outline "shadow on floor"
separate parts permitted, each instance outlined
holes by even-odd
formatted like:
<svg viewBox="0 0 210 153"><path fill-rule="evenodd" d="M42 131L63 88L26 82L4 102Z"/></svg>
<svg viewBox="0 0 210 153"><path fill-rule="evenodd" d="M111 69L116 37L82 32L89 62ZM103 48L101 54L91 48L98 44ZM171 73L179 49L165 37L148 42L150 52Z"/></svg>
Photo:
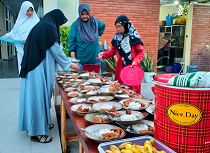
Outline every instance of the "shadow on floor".
<svg viewBox="0 0 210 153"><path fill-rule="evenodd" d="M14 56L13 60L4 61L0 62L0 78L19 78L18 69L17 62L17 58L15 57Z"/></svg>

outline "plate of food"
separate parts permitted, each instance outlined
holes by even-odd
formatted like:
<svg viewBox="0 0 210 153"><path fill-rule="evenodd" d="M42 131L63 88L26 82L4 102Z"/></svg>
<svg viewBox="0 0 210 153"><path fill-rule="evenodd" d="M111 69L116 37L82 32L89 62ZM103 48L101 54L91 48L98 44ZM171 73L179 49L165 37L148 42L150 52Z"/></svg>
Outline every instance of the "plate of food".
<svg viewBox="0 0 210 153"><path fill-rule="evenodd" d="M110 112L110 114L108 114L109 119L110 119L121 124L126 125L130 125L135 123L143 119L144 118L148 115L148 113L144 113L137 111L124 110L120 111Z"/></svg>
<svg viewBox="0 0 210 153"><path fill-rule="evenodd" d="M102 102L93 104L92 105L91 107L95 110L100 112L111 111L116 111L122 109L123 105L118 102Z"/></svg>
<svg viewBox="0 0 210 153"><path fill-rule="evenodd" d="M86 80L89 82L93 85L95 86L99 86L104 84L103 79L99 78L100 79L92 79Z"/></svg>
<svg viewBox="0 0 210 153"><path fill-rule="evenodd" d="M115 96L92 96L88 98L87 101L89 103L95 103L100 102L109 101L115 98L113 97Z"/></svg>
<svg viewBox="0 0 210 153"><path fill-rule="evenodd" d="M103 124L113 122L113 121L109 119L107 113L89 113L91 114L86 114L84 118L86 120L92 123L93 124Z"/></svg>
<svg viewBox="0 0 210 153"><path fill-rule="evenodd" d="M127 90L127 92L125 93L118 93L114 95L116 98L120 100L130 98L130 97L137 98L138 95L135 91L131 90Z"/></svg>
<svg viewBox="0 0 210 153"><path fill-rule="evenodd" d="M110 86L110 88L106 87L102 88L100 88L100 91L102 95L115 95L118 91L118 90Z"/></svg>
<svg viewBox="0 0 210 153"><path fill-rule="evenodd" d="M125 136L126 132L123 128L113 125L107 124L106 124L96 124L89 126L84 129L88 132L84 132L85 136L100 143L103 142L111 141L116 140L122 139Z"/></svg>
<svg viewBox="0 0 210 153"><path fill-rule="evenodd" d="M91 89L87 90L82 90L80 91L84 97L89 97L97 95L101 94L99 93L101 92L97 89Z"/></svg>
<svg viewBox="0 0 210 153"><path fill-rule="evenodd" d="M83 116L86 114L96 112L95 110L91 108L91 104L76 104L71 107L71 111L76 112L78 115Z"/></svg>
<svg viewBox="0 0 210 153"><path fill-rule="evenodd" d="M120 103L122 104L124 109L135 110L141 110L145 109L149 106L149 102L147 100L136 98L130 98L128 99L124 99L119 102Z"/></svg>
<svg viewBox="0 0 210 153"><path fill-rule="evenodd" d="M68 92L78 91L78 89L77 88L69 87L64 89L67 93Z"/></svg>
<svg viewBox="0 0 210 153"><path fill-rule="evenodd" d="M82 89L86 89L90 90L95 89L95 87L90 85L79 85L79 88Z"/></svg>
<svg viewBox="0 0 210 153"><path fill-rule="evenodd" d="M73 104L86 103L86 98L76 97L69 99L68 101Z"/></svg>
<svg viewBox="0 0 210 153"><path fill-rule="evenodd" d="M79 75L80 77L84 79L88 79L93 78L95 73L89 72L85 72L87 73L83 73Z"/></svg>
<svg viewBox="0 0 210 153"><path fill-rule="evenodd" d="M82 97L82 94L78 92L73 92L75 91L71 92L68 92L67 95L72 98L77 97Z"/></svg>
<svg viewBox="0 0 210 153"><path fill-rule="evenodd" d="M126 128L126 131L132 133L139 135L150 135L150 134L152 135L154 131L154 122L152 121L146 120L142 120L137 123L138 124L129 125L130 128Z"/></svg>
<svg viewBox="0 0 210 153"><path fill-rule="evenodd" d="M154 115L154 113L155 105L151 103L150 102L149 108L148 106L145 110L149 113L153 115Z"/></svg>

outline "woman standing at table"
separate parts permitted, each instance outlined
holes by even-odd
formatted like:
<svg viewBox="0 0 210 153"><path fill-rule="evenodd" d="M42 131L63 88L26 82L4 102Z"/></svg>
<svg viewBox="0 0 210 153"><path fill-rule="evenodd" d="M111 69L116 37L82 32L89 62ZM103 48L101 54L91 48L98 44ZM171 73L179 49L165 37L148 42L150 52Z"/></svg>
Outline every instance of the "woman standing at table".
<svg viewBox="0 0 210 153"><path fill-rule="evenodd" d="M76 21L75 20L71 26L71 28L68 39L69 45L69 52L71 53L71 57L75 58L80 60L80 70L83 70L82 67L83 64L98 64L99 60L96 59L96 58L100 52L100 48L99 44L98 37L102 35L105 29L105 24L98 19L94 17L90 16L90 7L88 4L84 3L79 6L78 13L79 11L79 16Z"/></svg>
<svg viewBox="0 0 210 153"><path fill-rule="evenodd" d="M42 19L30 32L24 47L24 54L23 59L21 65L21 70L20 75L21 79L20 88L19 111L19 118L18 127L19 131L28 131L28 135L31 136L31 141L36 141L42 143L47 143L53 140L48 136L49 132L49 128L55 127L51 123L50 114L51 102L51 98L53 90L54 79L54 75L57 69L57 63L65 70L70 67L75 70L79 70L79 66L71 62L64 53L61 48L59 44L60 43L59 28L61 25L67 22L67 20L62 11L58 9L55 9L45 15Z"/></svg>
<svg viewBox="0 0 210 153"><path fill-rule="evenodd" d="M13 29L8 33L1 37L6 38L10 38L16 40L26 40L27 37L30 31L39 21L39 19L35 11L34 12L34 7L32 3L28 1L26 1L22 3L18 16L18 17L15 24ZM15 46L17 50L17 54L18 68L20 74L21 67L21 63L24 52L23 53L24 44L15 43Z"/></svg>
<svg viewBox="0 0 210 153"><path fill-rule="evenodd" d="M139 65L139 63L142 59L144 55L143 44L143 43L138 33L131 22L130 21L125 15L121 15L116 19L115 24L116 32L114 37L111 42L112 46L111 45L111 50L104 52L99 53L98 56L104 58L109 58L115 55L117 55L117 60L115 74L115 80L118 80L119 83L123 83L120 77L120 72L124 66L129 65ZM130 89L134 89L138 93L140 93L141 89L141 88L140 84L139 86L130 86Z"/></svg>

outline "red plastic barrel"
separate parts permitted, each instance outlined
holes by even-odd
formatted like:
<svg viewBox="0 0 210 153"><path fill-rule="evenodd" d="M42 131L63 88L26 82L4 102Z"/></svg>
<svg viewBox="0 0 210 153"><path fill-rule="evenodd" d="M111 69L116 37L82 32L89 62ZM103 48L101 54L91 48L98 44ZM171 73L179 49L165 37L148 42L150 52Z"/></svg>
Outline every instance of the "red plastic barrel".
<svg viewBox="0 0 210 153"><path fill-rule="evenodd" d="M178 153L205 153L210 152L210 104L209 106L210 98L210 88L187 88L172 86L168 86L165 82L172 77L171 74L163 74L154 80L152 80L155 85L155 100L154 123L155 126L154 131L154 138L158 140L166 145Z"/></svg>
<svg viewBox="0 0 210 153"><path fill-rule="evenodd" d="M84 64L83 67L83 71L94 72L99 73L100 71L101 65L99 64Z"/></svg>

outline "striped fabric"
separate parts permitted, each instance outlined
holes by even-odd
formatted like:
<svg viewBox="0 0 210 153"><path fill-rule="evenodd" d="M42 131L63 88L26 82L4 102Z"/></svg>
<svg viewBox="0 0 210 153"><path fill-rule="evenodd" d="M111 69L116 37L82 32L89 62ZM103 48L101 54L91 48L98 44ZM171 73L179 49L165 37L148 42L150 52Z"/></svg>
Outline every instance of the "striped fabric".
<svg viewBox="0 0 210 153"><path fill-rule="evenodd" d="M183 90L166 87L158 85L155 85L155 101L154 124L155 125L154 132L154 138L158 140L166 145L178 153L210 153L210 90L207 91ZM194 105L201 109L202 113L203 113L202 120L198 123L194 125L190 126L184 126L176 124L170 120L166 114L166 110L168 106L176 103L185 103Z"/></svg>
<svg viewBox="0 0 210 153"><path fill-rule="evenodd" d="M210 87L210 72L193 72L195 73L191 73L184 75L178 75L174 77L173 77L169 80L167 84L170 85L182 87L190 87L194 88L199 87L199 88L206 87Z"/></svg>

